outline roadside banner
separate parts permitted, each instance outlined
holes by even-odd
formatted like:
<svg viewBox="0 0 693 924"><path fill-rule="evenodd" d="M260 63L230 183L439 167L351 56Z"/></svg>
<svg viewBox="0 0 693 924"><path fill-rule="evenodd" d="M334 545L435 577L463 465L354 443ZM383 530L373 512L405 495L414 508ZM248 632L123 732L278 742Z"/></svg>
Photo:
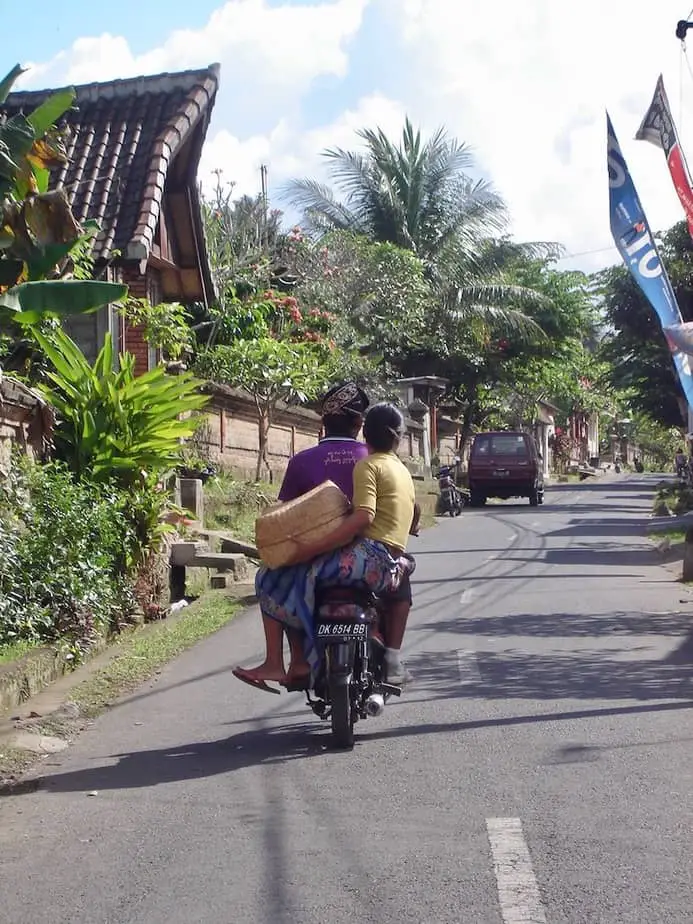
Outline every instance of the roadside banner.
<svg viewBox="0 0 693 924"><path fill-rule="evenodd" d="M674 362L689 407L693 409L693 378L688 354L679 349L667 329L683 327L683 321L671 283L660 258L643 209L616 136L610 117L607 112L607 158L608 166L611 231L617 248L626 266L657 314Z"/></svg>
<svg viewBox="0 0 693 924"><path fill-rule="evenodd" d="M672 180L687 220L690 235L693 239L693 188L690 174L670 108L662 77L660 74L652 101L635 136L637 140L648 141L663 150Z"/></svg>

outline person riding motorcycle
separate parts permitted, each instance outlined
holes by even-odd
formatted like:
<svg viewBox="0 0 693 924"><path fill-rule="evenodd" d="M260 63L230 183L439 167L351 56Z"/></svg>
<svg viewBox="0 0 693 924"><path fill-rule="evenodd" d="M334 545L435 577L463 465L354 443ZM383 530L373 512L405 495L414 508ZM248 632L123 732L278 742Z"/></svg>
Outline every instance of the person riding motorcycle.
<svg viewBox="0 0 693 924"><path fill-rule="evenodd" d="M688 462L686 454L683 448L679 447L679 448L675 456L675 470L678 477L683 480L685 479Z"/></svg>
<svg viewBox="0 0 693 924"><path fill-rule="evenodd" d="M353 496L355 466L370 455L368 447L356 439L361 428L365 411L369 403L367 394L354 383L350 382L331 388L323 400L322 415L325 435L317 445L298 454L290 461L279 494L280 501L286 502L302 495L329 479L336 483L350 500ZM274 681L290 689L304 689L311 671L303 656L304 628L294 620L278 619L275 606L266 592L266 585L273 582L278 572L288 572L284 569L261 569L256 580L261 607L266 644L265 661L255 669L236 668L232 673L240 680L265 691L279 693L266 682ZM389 682L397 684L410 678L400 659L400 651L412 602L409 571L405 570L400 582L392 589L384 588L381 597L384 612L385 656ZM284 670L283 651L283 631L288 635L291 662L288 671ZM415 501L410 526L410 534L418 534L419 507ZM263 607L263 593L267 602Z"/></svg>

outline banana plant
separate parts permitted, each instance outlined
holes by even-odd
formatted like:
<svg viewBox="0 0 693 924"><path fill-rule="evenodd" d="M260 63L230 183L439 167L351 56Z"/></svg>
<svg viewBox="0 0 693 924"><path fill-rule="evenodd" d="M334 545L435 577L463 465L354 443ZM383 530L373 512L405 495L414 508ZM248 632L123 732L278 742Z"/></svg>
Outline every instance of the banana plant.
<svg viewBox="0 0 693 924"><path fill-rule="evenodd" d="M96 231L92 222L81 227L73 215L63 188L49 190L50 170L67 161L65 135L55 124L73 105L75 94L73 87L55 92L29 114L17 113L0 122L0 323L14 322L29 329L45 318L64 316L94 311L108 303L119 301L128 293L125 286L101 281L69 279L70 253ZM18 64L0 82L0 108L23 70Z"/></svg>

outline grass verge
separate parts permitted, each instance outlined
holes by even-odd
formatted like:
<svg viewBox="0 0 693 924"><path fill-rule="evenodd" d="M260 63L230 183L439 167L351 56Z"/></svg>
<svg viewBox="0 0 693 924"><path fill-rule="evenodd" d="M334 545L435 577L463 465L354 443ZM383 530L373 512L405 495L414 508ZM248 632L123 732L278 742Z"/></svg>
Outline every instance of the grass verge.
<svg viewBox="0 0 693 924"><path fill-rule="evenodd" d="M118 699L132 692L170 661L232 620L247 600L228 594L209 592L182 611L164 621L149 625L122 638L108 653L109 660L102 666L88 664L74 674L75 686L65 694L66 704L54 713L41 718L25 720L17 725L17 729L38 735L46 735L71 740L85 727L85 721L96 717ZM44 756L12 745L12 736L0 742L0 794L18 791L24 785L17 779ZM86 679L78 679L81 671Z"/></svg>
<svg viewBox="0 0 693 924"><path fill-rule="evenodd" d="M209 529L229 531L236 538L253 543L255 532L255 520L262 509L276 500L279 489L279 483L253 483L237 480L225 473L221 473L206 484L204 489L205 509L205 526Z"/></svg>
<svg viewBox="0 0 693 924"><path fill-rule="evenodd" d="M665 539L669 539L672 544L674 543L683 542L685 539L685 531L678 529L674 529L668 530L664 529L660 531L650 533L649 538L654 542L659 542Z"/></svg>
<svg viewBox="0 0 693 924"><path fill-rule="evenodd" d="M0 646L0 664L18 660L34 648L38 647L42 643L36 642L22 641L2 646Z"/></svg>
<svg viewBox="0 0 693 924"><path fill-rule="evenodd" d="M653 504L653 513L662 516L671 513L678 516L693 510L693 489L687 485L674 482L663 482L658 485Z"/></svg>
<svg viewBox="0 0 693 924"><path fill-rule="evenodd" d="M238 600L217 593L204 595L179 614L162 622L149 626L125 640L121 649L109 663L73 689L70 699L77 704L81 715L91 718L99 714L115 700L131 692L163 666L199 641L220 629L232 619L241 606Z"/></svg>
<svg viewBox="0 0 693 924"><path fill-rule="evenodd" d="M225 473L221 473L205 484L205 528L210 529L227 531L237 538L249 542L254 542L255 532L255 521L261 510L267 505L276 501L279 489L279 482L274 484L262 483L256 484L237 480ZM434 524L439 491L437 480L415 480L416 497L422 509L421 528L428 528Z"/></svg>

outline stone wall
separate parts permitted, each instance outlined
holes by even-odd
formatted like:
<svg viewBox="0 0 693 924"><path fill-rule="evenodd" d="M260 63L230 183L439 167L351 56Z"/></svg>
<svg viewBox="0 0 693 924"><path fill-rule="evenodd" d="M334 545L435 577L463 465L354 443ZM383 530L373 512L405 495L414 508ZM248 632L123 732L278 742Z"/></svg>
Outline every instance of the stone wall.
<svg viewBox="0 0 693 924"><path fill-rule="evenodd" d="M0 381L0 474L9 472L12 451L15 445L32 458L43 454L53 425L53 415L51 410L37 394L22 384L4 376Z"/></svg>
<svg viewBox="0 0 693 924"><path fill-rule="evenodd" d="M252 399L240 389L215 386L206 413L206 421L194 441L201 454L239 476L251 478L255 475L258 444L258 415ZM293 455L316 444L321 434L321 421L318 414L305 408L281 406L275 414L275 420L269 435L269 456L273 480L280 479ZM407 419L407 433L400 447L400 455L405 461L422 457L422 429L420 424Z"/></svg>
<svg viewBox="0 0 693 924"><path fill-rule="evenodd" d="M225 468L245 477L254 477L258 444L258 415L252 399L239 389L216 387L206 412L206 422L195 441L201 452ZM311 411L300 408L282 407L277 412L269 437L269 457L273 476L281 477L291 457L298 452L315 444L319 438L321 425L319 416Z"/></svg>

